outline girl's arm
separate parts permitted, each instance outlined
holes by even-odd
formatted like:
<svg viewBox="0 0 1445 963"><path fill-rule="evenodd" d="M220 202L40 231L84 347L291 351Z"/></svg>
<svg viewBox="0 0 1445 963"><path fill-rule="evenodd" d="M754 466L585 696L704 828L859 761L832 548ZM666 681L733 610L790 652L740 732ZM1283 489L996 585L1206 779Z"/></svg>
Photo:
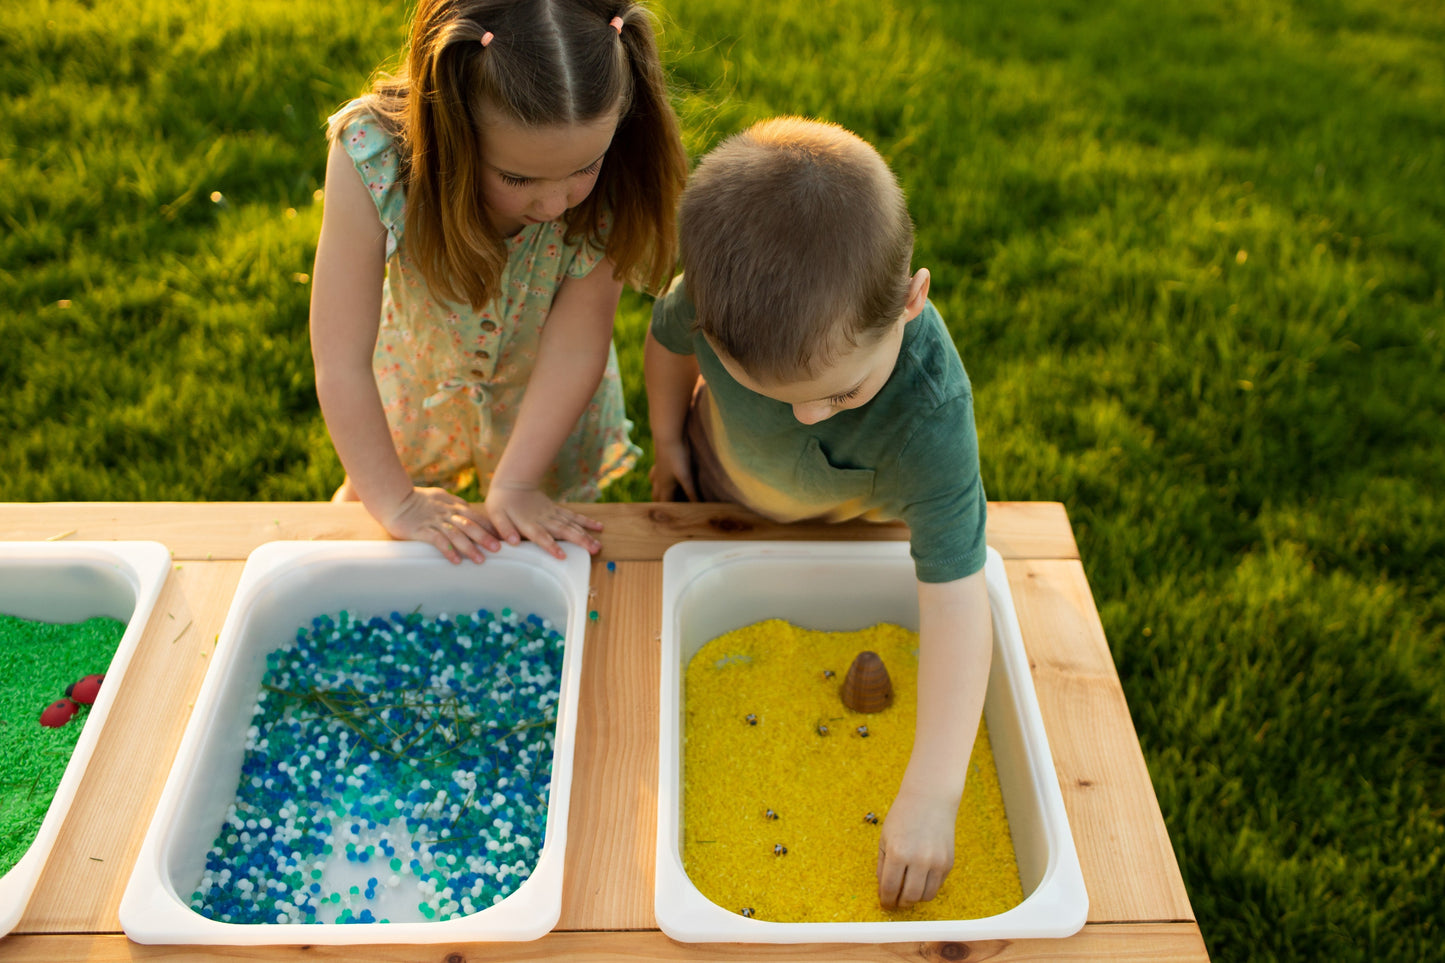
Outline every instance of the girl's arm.
<svg viewBox="0 0 1445 963"><path fill-rule="evenodd" d="M918 583L920 619L917 720L912 753L896 797L886 817L880 839L877 872L880 904L889 909L932 899L954 863L954 826L980 721L992 658L991 618L984 571L947 583Z"/></svg>
<svg viewBox="0 0 1445 963"><path fill-rule="evenodd" d="M602 547L590 532L602 530L601 523L558 505L540 490L539 484L594 395L606 367L622 282L614 278L613 261L604 257L587 276L563 280L542 330L535 367L528 382L514 428L489 486L485 508L499 536L515 545L524 536L560 559L564 556L556 540L570 541L595 554Z"/></svg>
<svg viewBox="0 0 1445 963"><path fill-rule="evenodd" d="M476 562L482 561L481 546L494 551L501 547L473 506L441 489L415 489L395 450L371 365L377 337L385 266L386 233L367 188L343 148L333 141L328 157L325 201L313 275L310 328L318 398L334 445L351 484L367 509L394 537L431 542L455 563L463 553Z"/></svg>
<svg viewBox="0 0 1445 963"><path fill-rule="evenodd" d="M655 457L650 476L653 500L660 501L671 500L675 488L680 485L690 501L697 499L691 472L689 451L685 433L686 421L700 373L696 356L675 354L657 341L649 329L645 343L644 371Z"/></svg>

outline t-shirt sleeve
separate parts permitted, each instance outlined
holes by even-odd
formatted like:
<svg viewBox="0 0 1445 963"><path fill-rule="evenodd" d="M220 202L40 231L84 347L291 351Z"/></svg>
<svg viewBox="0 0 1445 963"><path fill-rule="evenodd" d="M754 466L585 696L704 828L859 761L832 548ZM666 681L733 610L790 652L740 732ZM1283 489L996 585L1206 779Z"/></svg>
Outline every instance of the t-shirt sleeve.
<svg viewBox="0 0 1445 963"><path fill-rule="evenodd" d="M339 143L347 153L376 205L380 219L388 234L386 255L389 259L401 241L405 223L405 190L398 180L400 157L394 141L366 111L356 111L350 120L336 135ZM342 110L351 110L354 104Z"/></svg>
<svg viewBox="0 0 1445 963"><path fill-rule="evenodd" d="M900 452L897 464L901 517L910 527L911 551L918 580L933 583L953 581L979 572L986 562L985 530L987 502L981 479L971 394L952 398L921 421Z"/></svg>
<svg viewBox="0 0 1445 963"><path fill-rule="evenodd" d="M680 276L673 281L668 290L658 297L654 304L651 323L651 332L660 345L676 354L687 355L696 354L693 342L695 310L686 292L682 277Z"/></svg>
<svg viewBox="0 0 1445 963"><path fill-rule="evenodd" d="M605 212L602 217L598 238L594 239L585 236L573 248L571 258L566 267L566 273L569 277L578 278L586 277L606 255L606 245L612 226L611 212Z"/></svg>

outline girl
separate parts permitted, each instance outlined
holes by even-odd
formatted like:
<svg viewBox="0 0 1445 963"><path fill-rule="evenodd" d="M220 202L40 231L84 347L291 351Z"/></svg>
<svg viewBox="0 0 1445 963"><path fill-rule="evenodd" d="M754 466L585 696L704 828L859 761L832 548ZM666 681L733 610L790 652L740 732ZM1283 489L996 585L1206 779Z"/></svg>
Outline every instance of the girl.
<svg viewBox="0 0 1445 963"><path fill-rule="evenodd" d="M347 477L334 499L357 500L395 537L431 542L454 563L529 537L560 558L559 539L597 551L599 523L556 502L590 500L635 462L610 334L623 280L654 288L670 275L675 257L674 207L686 175L686 157L666 88L648 12L629 0L420 0L403 69L331 117L324 214L314 267L310 325L319 403ZM451 493L474 474L486 497L476 506Z"/></svg>

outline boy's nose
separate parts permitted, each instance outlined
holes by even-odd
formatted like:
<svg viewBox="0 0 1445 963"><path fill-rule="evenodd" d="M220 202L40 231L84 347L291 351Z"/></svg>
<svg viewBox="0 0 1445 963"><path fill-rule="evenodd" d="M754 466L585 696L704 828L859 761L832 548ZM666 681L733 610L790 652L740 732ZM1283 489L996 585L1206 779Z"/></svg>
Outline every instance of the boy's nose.
<svg viewBox="0 0 1445 963"><path fill-rule="evenodd" d="M827 419L832 413L832 407L825 404L810 403L806 404L796 404L792 406L795 419L805 425L812 425Z"/></svg>

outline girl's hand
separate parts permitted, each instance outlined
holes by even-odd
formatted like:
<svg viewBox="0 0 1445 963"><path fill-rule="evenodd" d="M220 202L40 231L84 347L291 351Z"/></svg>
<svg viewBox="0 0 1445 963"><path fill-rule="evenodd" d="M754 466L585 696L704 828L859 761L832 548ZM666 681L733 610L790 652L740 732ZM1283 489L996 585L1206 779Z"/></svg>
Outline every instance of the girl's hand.
<svg viewBox="0 0 1445 963"><path fill-rule="evenodd" d="M889 910L911 907L914 903L933 899L954 863L954 835L958 809L957 802L902 790L891 805L880 838L877 867L878 893L881 906Z"/></svg>
<svg viewBox="0 0 1445 963"><path fill-rule="evenodd" d="M494 479L485 501L486 510L497 533L508 543L515 545L524 537L534 542L558 559L566 558L557 540L573 542L595 555L602 546L589 532L602 530L602 524L594 519L571 511L554 502L534 486L516 483L498 482Z"/></svg>
<svg viewBox="0 0 1445 963"><path fill-rule="evenodd" d="M482 550L500 552L501 544L489 519L472 504L441 488L413 488L397 508L383 523L389 534L399 539L423 541L432 544L452 563L459 564L463 555L479 564L485 559Z"/></svg>
<svg viewBox="0 0 1445 963"><path fill-rule="evenodd" d="M690 466L690 453L686 442L682 440L668 443L660 443L655 440L655 463L649 472L653 501L671 501L676 488L681 487L688 500L695 502L697 498Z"/></svg>

